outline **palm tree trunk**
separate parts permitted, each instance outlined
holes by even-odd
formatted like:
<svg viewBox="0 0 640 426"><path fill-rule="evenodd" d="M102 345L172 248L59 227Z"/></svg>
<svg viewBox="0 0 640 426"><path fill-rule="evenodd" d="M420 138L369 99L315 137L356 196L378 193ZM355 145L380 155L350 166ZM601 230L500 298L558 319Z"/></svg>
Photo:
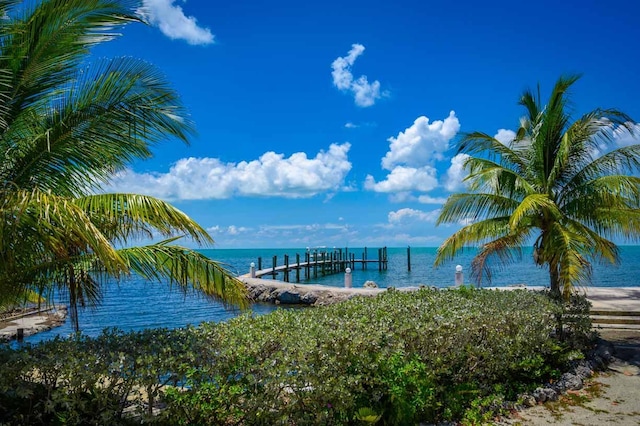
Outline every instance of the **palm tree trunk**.
<svg viewBox="0 0 640 426"><path fill-rule="evenodd" d="M556 262L550 262L549 265L550 285L550 289L552 298L556 300L560 300L562 296L560 289L560 282L559 271L558 266Z"/></svg>
<svg viewBox="0 0 640 426"><path fill-rule="evenodd" d="M68 283L70 306L69 305L70 318L72 323L73 329L75 333L79 333L80 329L79 329L78 306L78 294L77 283L75 277L75 271L72 265L71 267L70 265L68 273Z"/></svg>

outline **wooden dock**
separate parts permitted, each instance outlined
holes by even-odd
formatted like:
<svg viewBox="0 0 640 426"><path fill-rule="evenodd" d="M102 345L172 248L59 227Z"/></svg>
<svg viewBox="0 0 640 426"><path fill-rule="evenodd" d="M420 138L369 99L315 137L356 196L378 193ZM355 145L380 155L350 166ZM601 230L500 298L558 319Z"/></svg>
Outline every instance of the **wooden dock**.
<svg viewBox="0 0 640 426"><path fill-rule="evenodd" d="M263 268L263 259L259 256L256 270L252 273L252 277L259 278L270 276L275 280L281 275L280 281L291 282L292 278L298 283L302 280L309 280L328 275L344 272L349 268L354 271L358 265L363 270L368 269L368 265L377 265L379 271L387 270L388 264L387 247L378 249L377 259L369 259L367 247L362 253L362 257L357 259L355 253L350 253L348 249L335 249L331 251L307 250L302 257L298 252L292 260L289 255L285 255L282 264L278 264L277 256L272 257L270 267Z"/></svg>

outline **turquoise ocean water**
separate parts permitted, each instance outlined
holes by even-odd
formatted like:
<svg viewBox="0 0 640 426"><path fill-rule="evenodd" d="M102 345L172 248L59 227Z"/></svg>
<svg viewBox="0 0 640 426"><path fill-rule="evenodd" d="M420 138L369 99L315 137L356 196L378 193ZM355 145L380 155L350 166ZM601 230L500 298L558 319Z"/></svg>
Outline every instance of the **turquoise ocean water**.
<svg viewBox="0 0 640 426"><path fill-rule="evenodd" d="M124 330L138 330L154 327L180 327L190 324L196 325L203 321L223 321L238 315L238 311L226 309L221 303L208 300L192 293L185 294L164 284L148 282L135 277L118 283L107 283L101 305L95 310L86 309L80 315L80 323L83 333L96 336L104 327L117 327ZM446 287L454 284L455 265L462 264L466 283L470 283L468 273L473 255L472 251L458 256L455 260L435 269L433 265L436 248L411 248L411 273L407 267L407 248L388 248L389 265L387 271L379 272L376 264L370 264L365 271L357 264L353 274L353 287L360 287L368 280L373 280L381 287L400 287L424 285ZM619 286L640 287L640 246L621 246L621 265L595 264L593 272L593 285L606 287ZM304 259L305 248L299 249L219 249L201 250L209 257L223 263L237 275L247 273L251 262L257 263L258 256L263 258L263 268L271 265L273 255L277 256L279 265L283 263L284 254L289 254L290 263L294 263L296 252ZM522 260L505 268L496 270L493 276L491 286L503 286L516 284L543 285L548 284L548 272L533 265L530 249L525 249ZM35 343L58 335L65 336L73 332L68 320L63 326L25 338L26 342ZM344 286L344 274L337 274L310 280L314 283L336 286ZM277 307L258 303L250 308L257 314L273 311ZM349 248L349 253L355 253L357 259L362 257L363 248ZM378 248L369 248L368 259L377 259Z"/></svg>

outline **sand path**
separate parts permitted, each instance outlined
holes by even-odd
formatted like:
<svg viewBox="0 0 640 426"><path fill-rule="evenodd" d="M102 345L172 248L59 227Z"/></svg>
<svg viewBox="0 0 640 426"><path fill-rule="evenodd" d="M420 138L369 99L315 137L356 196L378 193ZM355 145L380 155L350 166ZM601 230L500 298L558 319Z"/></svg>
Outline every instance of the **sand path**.
<svg viewBox="0 0 640 426"><path fill-rule="evenodd" d="M617 360L610 365L608 370L599 374L590 380L584 390L571 393L563 397L560 401L530 408L516 414L510 419L500 424L529 426L546 425L567 425L600 426L612 425L621 426L640 426L640 330L618 330L604 329L600 331L602 338L613 343Z"/></svg>

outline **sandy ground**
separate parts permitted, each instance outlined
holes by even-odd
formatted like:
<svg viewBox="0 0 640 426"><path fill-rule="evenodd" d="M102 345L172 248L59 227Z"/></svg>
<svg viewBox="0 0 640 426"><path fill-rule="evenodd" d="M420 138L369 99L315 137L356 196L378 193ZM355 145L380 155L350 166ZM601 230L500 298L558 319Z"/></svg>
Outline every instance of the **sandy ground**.
<svg viewBox="0 0 640 426"><path fill-rule="evenodd" d="M509 420L500 424L519 425L567 425L600 426L610 425L623 426L640 425L640 330L614 330L604 329L599 331L602 338L613 343L617 360L610 365L608 371L600 373L589 381L585 389L573 392L564 396L557 402L537 406L517 413Z"/></svg>

